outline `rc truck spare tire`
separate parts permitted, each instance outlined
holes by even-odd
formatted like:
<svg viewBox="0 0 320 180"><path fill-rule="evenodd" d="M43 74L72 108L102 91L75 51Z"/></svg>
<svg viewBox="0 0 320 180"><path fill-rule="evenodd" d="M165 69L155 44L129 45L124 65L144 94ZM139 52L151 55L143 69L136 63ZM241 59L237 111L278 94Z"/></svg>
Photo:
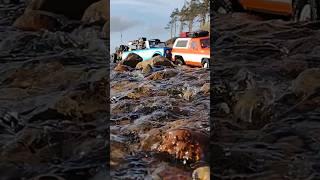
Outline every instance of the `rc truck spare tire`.
<svg viewBox="0 0 320 180"><path fill-rule="evenodd" d="M307 21L309 20L312 21L319 19L319 2L316 1L318 0L296 0L294 3L293 7L294 11L293 15L294 19L296 22Z"/></svg>

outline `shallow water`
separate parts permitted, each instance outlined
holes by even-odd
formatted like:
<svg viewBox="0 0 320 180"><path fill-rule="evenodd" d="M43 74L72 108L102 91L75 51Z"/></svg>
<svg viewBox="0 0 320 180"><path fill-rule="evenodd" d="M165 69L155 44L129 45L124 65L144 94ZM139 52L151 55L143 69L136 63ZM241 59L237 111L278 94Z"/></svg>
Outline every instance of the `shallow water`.
<svg viewBox="0 0 320 180"><path fill-rule="evenodd" d="M211 154L217 154L211 158L211 167L214 177L222 179L319 179L319 154L320 142L317 134L320 132L320 123L319 94L315 93L314 95L291 111L285 112L300 102L303 97L295 92L296 87L291 84L303 71L320 66L318 50L320 46L318 39L319 35L319 22L293 23L280 20L269 20L242 13L231 14L218 16L213 19L215 26L213 30L215 39L215 59L213 80L213 114L217 117L213 119L214 128L211 140ZM222 105L229 108L230 112L225 111ZM319 84L318 78L311 84ZM309 89L306 85L305 90Z"/></svg>
<svg viewBox="0 0 320 180"><path fill-rule="evenodd" d="M107 50L104 40L99 38L101 27L75 27L74 31L68 32L50 32L46 31L32 32L23 31L16 29L11 26L13 22L24 10L24 3L17 5L0 5L0 101L0 173L2 179L28 179L40 175L57 176L67 179L100 179L107 175L106 167L108 156L107 148L108 134L108 118L106 92L108 88L108 76L106 58ZM81 34L90 34L97 44L98 49L91 50L89 39L83 39Z"/></svg>
<svg viewBox="0 0 320 180"><path fill-rule="evenodd" d="M162 155L157 152L157 148L161 142L161 136L170 129L182 127L193 128L209 134L210 130L209 123L209 114L210 100L209 93L205 92L201 89L203 85L210 82L209 71L201 68L180 67L176 69L160 69L156 72L173 72L169 78L158 80L151 80L144 76L140 71L126 72L119 73L111 70L111 96L114 100L111 106L111 125L110 130L112 139L111 142L111 163L112 169L111 173L113 178L124 179L153 179L157 177L169 177L173 175L180 175L190 179L191 177L192 169L189 164L184 165L183 161L172 158L166 155ZM163 174L167 171L173 171L168 174ZM112 145L113 143L118 145Z"/></svg>

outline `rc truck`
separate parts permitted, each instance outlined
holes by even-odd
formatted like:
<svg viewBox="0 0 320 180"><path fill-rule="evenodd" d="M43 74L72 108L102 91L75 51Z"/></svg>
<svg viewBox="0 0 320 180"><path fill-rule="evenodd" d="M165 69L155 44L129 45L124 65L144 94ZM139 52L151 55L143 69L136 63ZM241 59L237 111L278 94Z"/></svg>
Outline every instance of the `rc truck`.
<svg viewBox="0 0 320 180"><path fill-rule="evenodd" d="M179 38L177 38L173 46L172 53L172 61L176 63L174 64L181 65L185 65L196 66L205 68L209 68L210 60L210 43L209 32L207 31L199 31L197 32L183 32L181 33Z"/></svg>
<svg viewBox="0 0 320 180"><path fill-rule="evenodd" d="M139 38L138 40L132 41L129 42L127 48L128 46L128 50L126 51L122 51L119 59L125 59L129 54L133 53L139 55L143 60L148 60L156 56L161 56L171 59L171 52L172 48L166 47L166 46L165 42L162 42L158 39L153 39L147 40L147 39L143 37L144 38Z"/></svg>

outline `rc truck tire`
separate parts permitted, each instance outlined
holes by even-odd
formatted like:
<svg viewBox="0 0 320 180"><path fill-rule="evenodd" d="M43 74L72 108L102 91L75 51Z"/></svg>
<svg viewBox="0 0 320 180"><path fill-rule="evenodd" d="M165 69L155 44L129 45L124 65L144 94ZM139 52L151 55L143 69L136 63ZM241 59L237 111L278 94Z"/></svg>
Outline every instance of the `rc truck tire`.
<svg viewBox="0 0 320 180"><path fill-rule="evenodd" d="M293 6L294 12L294 16L293 14L294 20L294 21L298 22L307 21L313 21L319 19L319 2L318 4L317 0L296 0Z"/></svg>
<svg viewBox="0 0 320 180"><path fill-rule="evenodd" d="M115 53L113 53L112 56L113 63L116 63L117 61L117 54Z"/></svg>
<svg viewBox="0 0 320 180"><path fill-rule="evenodd" d="M175 64L179 66L185 65L184 64L184 62L182 58L181 57L177 57L175 61Z"/></svg>
<svg viewBox="0 0 320 180"><path fill-rule="evenodd" d="M209 69L210 67L209 60L208 59L204 59L202 62L202 67L206 69Z"/></svg>

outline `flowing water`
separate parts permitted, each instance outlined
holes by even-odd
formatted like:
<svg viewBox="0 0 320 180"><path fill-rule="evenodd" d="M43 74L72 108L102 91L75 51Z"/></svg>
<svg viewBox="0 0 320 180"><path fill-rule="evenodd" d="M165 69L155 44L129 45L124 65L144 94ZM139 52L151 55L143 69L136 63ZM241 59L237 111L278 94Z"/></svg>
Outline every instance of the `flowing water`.
<svg viewBox="0 0 320 180"><path fill-rule="evenodd" d="M214 127L211 139L211 168L213 176L218 179L319 179L319 159L320 145L319 136L320 128L319 89L320 85L319 34L320 26L319 22L296 23L279 20L268 20L258 17L242 13L235 13L216 16L212 21L215 26L212 30L214 38L214 48L215 59L212 91L213 113L215 117L213 121ZM224 111L226 106L231 111Z"/></svg>
<svg viewBox="0 0 320 180"><path fill-rule="evenodd" d="M11 26L13 22L23 12L25 4L21 2L17 4L0 4L0 139L0 169L1 179L29 179L35 177L35 179L63 179L74 180L101 179L107 175L106 167L108 156L107 147L108 143L108 117L106 93L108 89L108 67L106 61L107 50L104 40L98 37L102 28L98 26L84 27L76 26L68 32L63 31L51 32L45 30L36 32L22 31Z"/></svg>
<svg viewBox="0 0 320 180"><path fill-rule="evenodd" d="M153 75L145 76L138 70L127 72L121 72L111 71L111 90L110 94L112 99L111 110L111 123L110 127L111 137L111 174L114 179L156 179L160 177L170 179L178 179L178 177L190 180L193 167L196 162L188 163L180 159L173 158L167 155L160 154L157 150L162 141L162 136L171 129L182 128L192 129L206 134L210 134L209 117L210 100L209 91L209 81L210 83L209 71L201 68L179 67L172 69L159 68L154 70L153 74L166 74L157 78L149 78Z"/></svg>

